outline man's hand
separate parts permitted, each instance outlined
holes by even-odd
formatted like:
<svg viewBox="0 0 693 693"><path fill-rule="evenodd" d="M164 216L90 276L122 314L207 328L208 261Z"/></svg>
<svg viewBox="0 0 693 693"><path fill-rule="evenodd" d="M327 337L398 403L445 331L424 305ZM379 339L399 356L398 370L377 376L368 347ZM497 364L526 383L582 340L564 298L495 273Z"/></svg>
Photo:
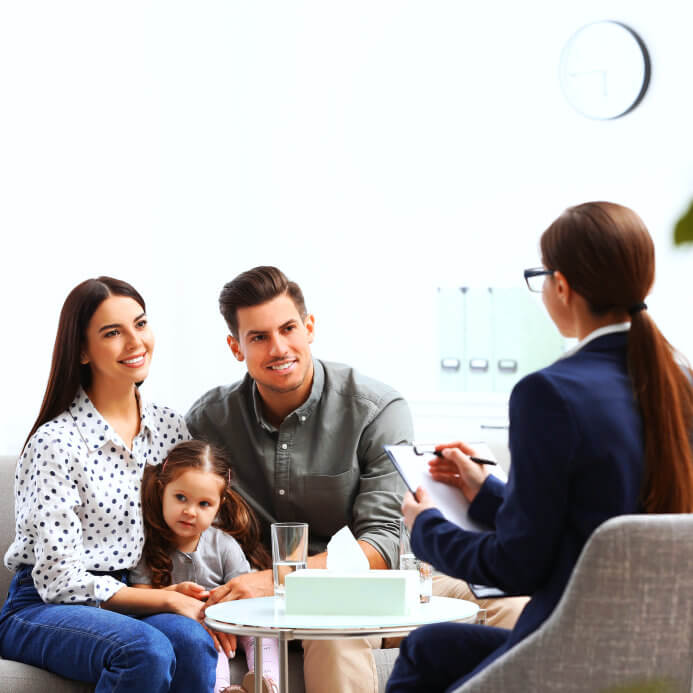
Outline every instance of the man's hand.
<svg viewBox="0 0 693 693"><path fill-rule="evenodd" d="M271 570L266 570L262 571L252 572L235 577L225 584L210 591L207 602L207 606L217 603L239 599L258 597L272 596L273 592L273 579Z"/></svg>
<svg viewBox="0 0 693 693"><path fill-rule="evenodd" d="M416 499L408 490L405 494L401 508L407 528L411 531L416 519L420 513L427 509L435 507L430 497L421 485L416 492Z"/></svg>
<svg viewBox="0 0 693 693"><path fill-rule="evenodd" d="M436 450L441 452L442 457L436 457L429 462L429 470L434 480L459 488L471 504L490 472L486 467L470 460L468 456L475 455L474 450L460 441L436 446Z"/></svg>

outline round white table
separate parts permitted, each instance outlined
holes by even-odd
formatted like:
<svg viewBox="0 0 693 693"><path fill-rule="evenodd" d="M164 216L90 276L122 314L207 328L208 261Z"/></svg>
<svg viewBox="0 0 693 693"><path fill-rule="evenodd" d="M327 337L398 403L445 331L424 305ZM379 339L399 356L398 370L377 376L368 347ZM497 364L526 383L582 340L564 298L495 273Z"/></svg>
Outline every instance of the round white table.
<svg viewBox="0 0 693 693"><path fill-rule="evenodd" d="M434 596L429 603L419 604L413 612L406 616L337 616L333 615L325 616L286 614L283 599L278 597L266 597L225 602L210 606L206 611L205 623L214 630L235 634L255 637L255 671L262 671L262 649L260 643L261 637L273 637L279 639L280 667L280 679L278 683L280 693L288 693L288 665L287 644L290 639L332 639L377 636L404 636L421 625L444 622L475 622L479 609L478 605L464 600ZM255 678L255 692L261 693L262 676Z"/></svg>

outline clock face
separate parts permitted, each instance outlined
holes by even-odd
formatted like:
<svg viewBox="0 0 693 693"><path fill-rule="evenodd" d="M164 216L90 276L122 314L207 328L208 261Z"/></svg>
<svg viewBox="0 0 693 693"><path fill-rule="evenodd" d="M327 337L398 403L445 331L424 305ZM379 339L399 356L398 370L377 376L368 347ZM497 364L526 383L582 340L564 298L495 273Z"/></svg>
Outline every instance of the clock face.
<svg viewBox="0 0 693 693"><path fill-rule="evenodd" d="M562 52L560 62L560 83L565 96L571 105L584 116L596 119L612 119L629 113L642 99L648 86L650 75L650 62L646 47L640 38L626 26L612 21L600 21L582 27L567 42Z"/></svg>

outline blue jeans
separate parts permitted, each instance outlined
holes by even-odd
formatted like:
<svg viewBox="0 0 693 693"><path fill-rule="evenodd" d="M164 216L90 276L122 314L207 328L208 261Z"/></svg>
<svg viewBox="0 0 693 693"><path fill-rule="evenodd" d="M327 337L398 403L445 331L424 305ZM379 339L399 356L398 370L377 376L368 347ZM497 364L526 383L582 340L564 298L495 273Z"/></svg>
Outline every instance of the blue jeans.
<svg viewBox="0 0 693 693"><path fill-rule="evenodd" d="M218 656L210 636L198 622L180 615L165 613L138 618L85 605L46 604L37 594L29 566L20 568L12 581L7 599L0 613L0 656L52 671L65 677L95 684L96 692L201 693L213 691Z"/></svg>

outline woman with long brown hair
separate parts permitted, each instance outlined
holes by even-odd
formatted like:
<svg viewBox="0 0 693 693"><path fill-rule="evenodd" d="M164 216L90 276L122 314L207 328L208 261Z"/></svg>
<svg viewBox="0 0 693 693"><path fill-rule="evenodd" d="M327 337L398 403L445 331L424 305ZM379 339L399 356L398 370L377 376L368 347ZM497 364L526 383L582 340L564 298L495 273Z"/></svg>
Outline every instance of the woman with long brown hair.
<svg viewBox="0 0 693 693"><path fill-rule="evenodd" d="M531 597L513 630L462 624L444 624L420 628L404 641L387 688L388 692L454 690L541 625L557 605L584 544L597 526L611 517L635 512L684 513L693 511L693 461L689 438L693 423L693 393L688 370L649 315L645 301L654 281L654 245L645 225L631 209L612 203L592 202L567 209L541 236L542 267L524 271L529 289L540 291L550 317L564 336L578 338L578 344L555 363L522 379L514 388L509 402L511 468L507 485L470 460L472 449L462 443L438 446L441 456L429 462L432 477L459 488L470 502L469 514L490 529L486 532L468 532L442 518L423 489L405 496L402 510L411 529L414 552L446 574Z"/></svg>
<svg viewBox="0 0 693 693"><path fill-rule="evenodd" d="M155 343L141 295L128 283L105 276L79 283L68 295L61 312L45 397L18 462L15 486L15 539L5 555L5 566L16 573L0 616L0 656L57 672L64 677L95 683L97 691L212 691L217 659L212 638L201 623L205 604L192 594L160 590L146 592L126 586L126 572L138 562L144 539L139 503L141 477L146 466L159 463L173 445L190 437L184 419L169 409L144 401L138 387L147 377Z"/></svg>
<svg viewBox="0 0 693 693"><path fill-rule="evenodd" d="M142 503L145 532L145 543L141 561L128 577L134 587L178 590L183 586L184 593L196 588L199 598L208 598L209 592L239 575L249 572L251 568L265 569L271 567L271 559L261 543L259 525L249 506L231 486L232 476L230 467L219 451L203 441L194 440L177 444L162 463L145 469L142 485ZM224 652L220 653L214 693L254 689L254 638L240 637L240 643L245 652L249 670L243 681L243 687L231 687L228 658ZM267 692L277 688L279 664L278 642L274 639L263 639L263 683Z"/></svg>

